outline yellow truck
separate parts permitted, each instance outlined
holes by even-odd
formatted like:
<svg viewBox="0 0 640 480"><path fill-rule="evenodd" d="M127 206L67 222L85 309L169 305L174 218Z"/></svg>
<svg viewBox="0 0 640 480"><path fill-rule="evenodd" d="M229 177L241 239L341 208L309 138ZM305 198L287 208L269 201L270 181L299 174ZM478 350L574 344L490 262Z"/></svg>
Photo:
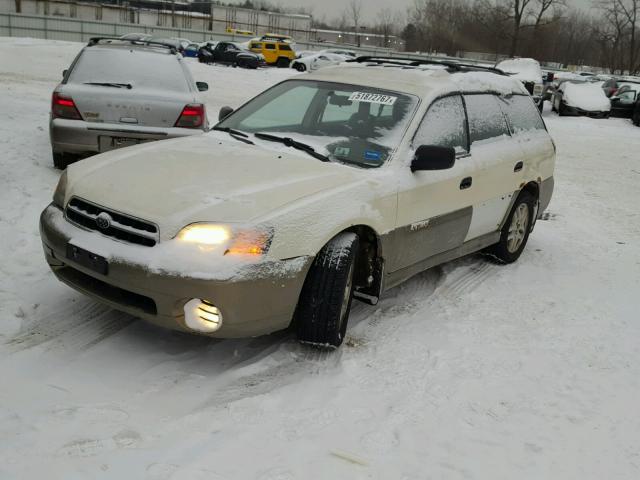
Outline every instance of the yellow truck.
<svg viewBox="0 0 640 480"><path fill-rule="evenodd" d="M295 53L291 44L292 38L284 35L267 34L259 39L251 40L249 49L255 53L259 53L263 55L267 64L271 65L275 65L280 68L286 68L290 66L291 61L295 59Z"/></svg>

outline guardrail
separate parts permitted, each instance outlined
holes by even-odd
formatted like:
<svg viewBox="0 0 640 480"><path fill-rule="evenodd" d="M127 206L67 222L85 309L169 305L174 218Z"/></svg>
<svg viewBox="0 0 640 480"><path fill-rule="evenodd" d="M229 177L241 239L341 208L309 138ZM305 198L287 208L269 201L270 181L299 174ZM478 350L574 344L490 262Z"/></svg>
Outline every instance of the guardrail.
<svg viewBox="0 0 640 480"><path fill-rule="evenodd" d="M241 42L249 41L250 37L222 32L176 28L128 23L115 23L85 20L65 17L8 13L0 13L0 36L26 37L81 42L87 42L91 37L110 35L117 36L137 32L151 34L157 37L167 38L174 37L187 38L197 43L209 40ZM352 50L364 55L377 55L409 57L419 59L434 59L458 61L476 64L486 64L486 62L452 57L434 56L401 52L383 48L369 47L356 47L348 45L323 42L298 41L295 46L296 50L319 50L332 47Z"/></svg>

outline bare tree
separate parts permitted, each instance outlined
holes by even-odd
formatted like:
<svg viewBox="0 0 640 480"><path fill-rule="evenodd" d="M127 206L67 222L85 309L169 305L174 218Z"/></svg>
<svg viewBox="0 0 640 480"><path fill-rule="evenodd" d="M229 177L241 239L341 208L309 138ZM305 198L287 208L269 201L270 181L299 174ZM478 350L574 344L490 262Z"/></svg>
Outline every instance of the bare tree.
<svg viewBox="0 0 640 480"><path fill-rule="evenodd" d="M361 43L360 39L359 30L360 22L362 11L362 0L350 0L349 4L347 5L346 16L353 22L353 26L355 33L357 45L359 47Z"/></svg>
<svg viewBox="0 0 640 480"><path fill-rule="evenodd" d="M511 36L511 42L509 52L509 56L515 56L517 52L524 20L525 20L528 13L528 8L533 0L507 0L504 4L505 12L510 20L511 24L512 24L510 38Z"/></svg>
<svg viewBox="0 0 640 480"><path fill-rule="evenodd" d="M637 70L638 66L636 62L636 52L637 48L636 41L636 32L638 24L638 12L640 8L640 0L614 0L618 3L623 15L627 21L629 33L628 48L628 60L627 67L629 73L633 73Z"/></svg>

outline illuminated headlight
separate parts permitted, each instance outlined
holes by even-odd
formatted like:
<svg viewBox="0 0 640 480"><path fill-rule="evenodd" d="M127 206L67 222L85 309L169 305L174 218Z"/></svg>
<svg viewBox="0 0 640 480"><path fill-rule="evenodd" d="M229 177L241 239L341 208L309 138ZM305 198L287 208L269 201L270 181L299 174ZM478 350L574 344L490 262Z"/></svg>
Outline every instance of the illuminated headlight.
<svg viewBox="0 0 640 480"><path fill-rule="evenodd" d="M212 333L220 329L222 325L222 315L219 309L210 302L206 300L197 299L193 299L185 304L184 309L186 326L193 330L205 333Z"/></svg>
<svg viewBox="0 0 640 480"><path fill-rule="evenodd" d="M53 195L53 203L62 209L64 209L64 202L66 193L67 181L67 171L65 170L60 177L59 181Z"/></svg>
<svg viewBox="0 0 640 480"><path fill-rule="evenodd" d="M180 231L176 238L183 242L196 244L202 251L210 251L216 249L220 249L224 255L263 255L268 251L272 237L272 232L268 229L249 229L235 228L225 225L206 223L196 223L187 226Z"/></svg>

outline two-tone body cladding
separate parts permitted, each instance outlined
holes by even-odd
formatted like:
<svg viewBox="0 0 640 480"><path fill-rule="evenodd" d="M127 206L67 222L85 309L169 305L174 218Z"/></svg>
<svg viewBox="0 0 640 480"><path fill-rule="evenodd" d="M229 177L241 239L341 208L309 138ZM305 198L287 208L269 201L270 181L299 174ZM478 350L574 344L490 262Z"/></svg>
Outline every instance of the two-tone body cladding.
<svg viewBox="0 0 640 480"><path fill-rule="evenodd" d="M340 345L344 336L352 296L374 304L383 292L420 271L443 262L487 247L507 264L519 257L536 218L549 203L553 186L554 147L535 106L520 82L491 72L417 65L403 68L359 61L280 83L228 115L207 135L133 147L93 157L70 167L40 221L46 259L62 281L106 303L159 324L218 337L253 336L283 329L296 321L300 340L319 345Z"/></svg>

